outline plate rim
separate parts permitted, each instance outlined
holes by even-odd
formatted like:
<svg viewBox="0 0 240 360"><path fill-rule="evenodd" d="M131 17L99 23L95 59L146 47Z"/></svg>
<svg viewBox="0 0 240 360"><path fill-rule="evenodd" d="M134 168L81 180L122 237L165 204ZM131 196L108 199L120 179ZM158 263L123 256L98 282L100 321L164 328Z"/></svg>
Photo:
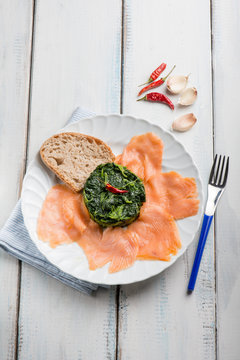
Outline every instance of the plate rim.
<svg viewBox="0 0 240 360"><path fill-rule="evenodd" d="M102 117L107 118L111 117L126 118L130 118L137 122L141 122L151 126L157 127L164 133L171 137L183 150L190 160L193 167L194 167L197 174L197 179L200 185L200 190L198 187L198 196L200 200L199 212L200 214L197 224L196 229L191 241L185 246L185 251L172 257L170 262L166 262L167 266L163 269L150 275L149 274L145 275L144 274L137 280L131 281L126 279L120 282L116 282L106 281L108 282L96 281L92 282L88 279L83 279L72 274L65 270L61 269L58 264L55 263L47 257L47 255L43 253L36 242L32 238L29 230L26 211L24 201L21 201L21 207L23 216L24 224L26 228L31 239L39 251L49 262L55 266L60 270L73 277L79 280L101 285L101 284L108 285L124 285L143 281L147 279L158 275L169 268L171 266L186 252L188 248L193 242L199 229L202 219L204 201L203 184L201 176L198 168L194 160L191 155L187 150L185 146L180 142L172 132L163 128L159 125L151 122L148 120L138 117L132 115L124 114L110 113L112 114L104 114L94 115L84 118L78 120L74 122L69 124L53 133L50 137L57 134L64 132L68 132L68 129L77 124L85 120L92 121L97 118ZM26 173L24 177L23 182L21 193L21 199L23 193L28 173L32 167L37 161L39 156L39 151L38 151L28 165Z"/></svg>

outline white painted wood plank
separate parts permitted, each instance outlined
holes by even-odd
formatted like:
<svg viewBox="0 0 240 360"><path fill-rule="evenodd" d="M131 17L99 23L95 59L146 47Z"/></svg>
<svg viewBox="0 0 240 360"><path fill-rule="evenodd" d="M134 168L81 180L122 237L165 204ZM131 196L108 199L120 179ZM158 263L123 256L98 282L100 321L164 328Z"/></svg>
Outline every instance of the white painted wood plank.
<svg viewBox="0 0 240 360"><path fill-rule="evenodd" d="M0 182L0 196L1 202L0 227L5 222L16 202L18 197L24 163L23 159L25 147L26 128L28 109L28 92L30 65L31 33L32 15L32 1L14 1L2 1L0 5L0 42L1 46L0 57L0 164L1 171ZM0 360L15 359L16 332L17 328L18 285L18 274L19 268L18 261L7 255L1 249L0 254L0 282L1 286L0 297Z"/></svg>
<svg viewBox="0 0 240 360"><path fill-rule="evenodd" d="M101 289L94 295L90 296L84 295L77 291L69 288L27 265L24 265L22 279L21 306L19 328L19 342L18 355L19 359L49 359L54 360L65 359L69 360L82 359L114 359L115 349L115 290Z"/></svg>
<svg viewBox="0 0 240 360"><path fill-rule="evenodd" d="M209 1L195 1L185 0L180 2L173 0L162 2L155 0L140 2L136 0L125 0L125 9L124 25L125 33L124 74L124 86L123 109L124 113L131 114L145 118L168 129L173 119L183 113L194 112L198 119L198 123L189 133L175 135L183 143L192 155L198 166L202 177L205 191L209 169L212 159L211 81L211 53L210 12ZM190 296L185 295L194 255L197 239L186 255L179 260L176 264L159 276L141 283L122 287L120 299L119 330L119 359L159 359L176 359L180 360L205 359L215 359L215 309L213 232L211 232L207 243L195 292ZM150 74L161 62L167 62L169 69L172 65L177 64L176 74L187 74L191 72L190 84L195 85L199 93L198 99L195 105L186 109L182 109L177 106L174 112L164 105L142 102L136 103L137 85L147 80ZM164 91L163 87L155 90L160 92ZM178 102L175 96L173 102Z"/></svg>
<svg viewBox="0 0 240 360"><path fill-rule="evenodd" d="M120 89L121 27L121 1L95 1L87 2L83 0L65 1L54 0L50 1L45 0L36 2L36 13L34 47L32 83L31 116L29 140L29 160L37 152L41 143L56 130L63 126L75 108L80 105L98 113L109 112L119 112L120 104ZM19 360L24 360L34 358L55 360L64 359L72 360L79 359L115 359L115 332L116 328L115 289L106 290L102 289L93 297L89 297L63 285L27 265L23 265L22 278L21 304L19 328Z"/></svg>
<svg viewBox="0 0 240 360"><path fill-rule="evenodd" d="M218 360L226 359L231 360L240 359L240 328L239 324L240 320L240 312L239 308L240 298L240 264L239 260L240 250L239 234L240 226L239 218L240 216L239 193L238 181L240 172L239 153L239 94L238 83L240 79L239 64L240 60L239 33L240 5L238 1L233 0L228 2L222 0L218 1L213 1L213 53L214 75L214 95L215 135L215 152L219 154L225 154L230 156L230 171L227 189L220 202L216 217L216 243L217 265L217 310Z"/></svg>

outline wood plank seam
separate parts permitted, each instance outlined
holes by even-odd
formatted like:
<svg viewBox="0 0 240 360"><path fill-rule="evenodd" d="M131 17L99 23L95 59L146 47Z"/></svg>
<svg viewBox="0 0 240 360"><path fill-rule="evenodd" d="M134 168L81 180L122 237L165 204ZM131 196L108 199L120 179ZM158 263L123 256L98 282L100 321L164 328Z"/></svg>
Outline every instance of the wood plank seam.
<svg viewBox="0 0 240 360"><path fill-rule="evenodd" d="M31 99L32 79L33 60L34 56L34 34L35 26L36 6L36 0L31 0L33 1L32 12L32 29L31 46L30 63L30 67L29 72L30 70L29 83L29 87L28 106L28 113L26 125L26 131L25 138L26 136L25 144L23 164L23 168L22 172L23 178L24 176L26 171L28 155L29 131L30 120L31 112Z"/></svg>
<svg viewBox="0 0 240 360"><path fill-rule="evenodd" d="M28 109L25 128L25 145L22 164L22 169L20 177L19 192L19 197L20 197L22 186L23 179L26 171L27 157L28 142L29 134L29 121L30 117L31 97L32 72L34 41L34 34L35 12L35 0L32 0L32 6L31 29L31 36L30 59L29 76L28 93ZM20 344L19 333L19 317L20 313L21 291L22 269L22 263L23 262L19 261L18 284L17 283L18 288L17 293L17 302L16 325L15 348L15 360L18 360L19 356L19 348Z"/></svg>
<svg viewBox="0 0 240 360"><path fill-rule="evenodd" d="M18 264L18 271L17 288L16 306L16 316L15 333L15 360L19 359L18 358L18 323L19 319L20 303L21 282L21 275L22 267L22 263L19 259Z"/></svg>
<svg viewBox="0 0 240 360"><path fill-rule="evenodd" d="M121 71L120 87L121 85L120 94L120 114L124 113L123 112L123 102L124 80L124 61L125 35L126 34L125 27L125 0L122 0L122 4L121 11L122 11L121 18L121 65L120 73ZM121 355L121 352L119 348L118 350L119 344L119 337L120 315L120 296L121 286L118 285L116 288L116 339L115 360L117 360L121 358L120 353Z"/></svg>
<svg viewBox="0 0 240 360"><path fill-rule="evenodd" d="M213 144L212 142L213 148L213 158L215 154L215 120L214 99L214 65L213 60L214 62L213 55L214 40L213 38L214 34L213 33L213 2L214 1L210 0L210 19L211 41L211 71L212 91L211 95L212 99L212 126ZM213 229L214 253L214 280L215 302L214 316L215 324L215 359L217 360L218 356L218 351L217 330L217 269L216 248L216 215L214 216Z"/></svg>
<svg viewBox="0 0 240 360"><path fill-rule="evenodd" d="M116 287L115 303L116 309L116 326L115 335L116 339L115 352L115 360L118 360L118 349L119 341L118 343L119 331L119 314L120 308L119 310L120 302L120 287L118 284Z"/></svg>
<svg viewBox="0 0 240 360"><path fill-rule="evenodd" d="M125 33L126 35L125 27L125 23L124 19L125 15L125 0L122 0L122 4L121 25L122 29L121 34L121 70L120 68L121 73L120 86L121 86L120 93L120 114L124 113L123 112L123 102L124 76L124 57L125 39Z"/></svg>

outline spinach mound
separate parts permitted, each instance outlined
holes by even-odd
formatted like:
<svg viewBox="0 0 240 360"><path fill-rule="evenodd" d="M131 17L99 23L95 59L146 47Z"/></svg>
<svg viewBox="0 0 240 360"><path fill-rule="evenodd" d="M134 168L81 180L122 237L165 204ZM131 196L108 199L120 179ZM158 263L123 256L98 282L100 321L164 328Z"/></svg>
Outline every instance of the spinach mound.
<svg viewBox="0 0 240 360"><path fill-rule="evenodd" d="M92 219L100 225L104 227L111 226L122 226L132 223L138 216L142 205L145 200L145 188L140 178L123 166L112 163L100 164L90 175L85 184L83 192L85 204L89 212ZM129 191L127 193L119 194L114 194L106 189L106 184L109 184L118 189Z"/></svg>

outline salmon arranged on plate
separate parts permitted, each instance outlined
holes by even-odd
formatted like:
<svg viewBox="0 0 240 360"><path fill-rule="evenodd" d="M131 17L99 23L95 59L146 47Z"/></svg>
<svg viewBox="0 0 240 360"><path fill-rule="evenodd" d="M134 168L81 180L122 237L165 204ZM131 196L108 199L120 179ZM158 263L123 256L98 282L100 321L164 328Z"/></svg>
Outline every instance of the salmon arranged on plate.
<svg viewBox="0 0 240 360"><path fill-rule="evenodd" d="M164 144L161 139L152 133L146 133L132 138L121 154L117 156L113 163L98 165L86 181L84 191L76 193L65 185L57 184L50 189L44 202L38 218L37 232L39 239L48 243L53 248L62 244L76 242L83 250L88 260L89 270L94 270L110 263L108 271L114 273L132 266L136 260L153 260L170 261L172 255L176 255L181 246L181 241L176 223L177 220L196 215L198 211L199 203L196 183L194 178L185 178L175 171L162 173L162 160Z"/></svg>

